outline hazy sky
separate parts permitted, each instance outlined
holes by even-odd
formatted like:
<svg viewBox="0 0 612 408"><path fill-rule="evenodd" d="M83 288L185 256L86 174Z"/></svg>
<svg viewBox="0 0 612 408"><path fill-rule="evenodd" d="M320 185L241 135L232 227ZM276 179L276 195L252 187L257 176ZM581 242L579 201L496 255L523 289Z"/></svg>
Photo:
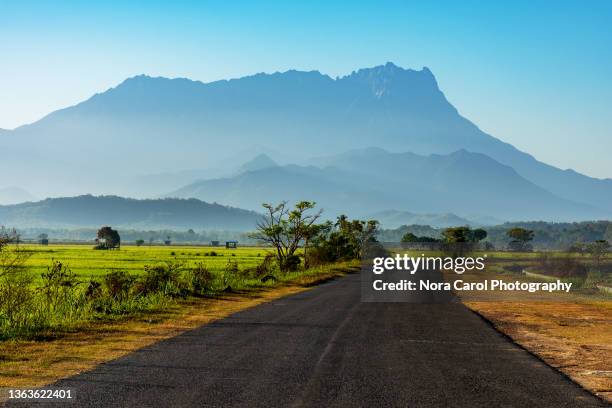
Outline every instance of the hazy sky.
<svg viewBox="0 0 612 408"><path fill-rule="evenodd" d="M187 77L205 82L260 72L284 71L288 69L317 70L332 76L348 74L353 70L391 61L406 68L430 67L443 91L459 111L482 129L547 163L601 177L612 176L612 1L442 2L332 2L328 1L238 2L175 2L174 6L152 1L137 3L107 1L96 6L92 2L0 1L0 128L13 128L36 120L53 110L72 105L142 72L154 76Z"/></svg>

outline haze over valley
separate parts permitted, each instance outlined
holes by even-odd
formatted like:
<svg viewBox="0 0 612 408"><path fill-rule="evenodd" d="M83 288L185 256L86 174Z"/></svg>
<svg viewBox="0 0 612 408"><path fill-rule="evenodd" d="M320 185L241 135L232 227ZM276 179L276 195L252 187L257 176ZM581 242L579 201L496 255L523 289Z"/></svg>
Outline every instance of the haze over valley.
<svg viewBox="0 0 612 408"><path fill-rule="evenodd" d="M3 153L0 170L12 176L0 186L0 204L5 205L51 197L64 197L92 194L116 195L137 198L191 198L259 212L262 202L313 200L325 209L328 218L343 213L361 217L393 211L437 217L451 213L454 221L478 223L525 220L568 221L609 218L612 214L612 180L595 178L550 166L486 133L460 114L439 88L430 69L410 70L388 63L334 79L317 71L258 74L242 78L206 83L184 79L154 78L142 75L130 78L117 86L76 105L52 113L32 124L0 133L0 148ZM0 209L0 214L14 214L14 210ZM388 218L389 226L399 221Z"/></svg>

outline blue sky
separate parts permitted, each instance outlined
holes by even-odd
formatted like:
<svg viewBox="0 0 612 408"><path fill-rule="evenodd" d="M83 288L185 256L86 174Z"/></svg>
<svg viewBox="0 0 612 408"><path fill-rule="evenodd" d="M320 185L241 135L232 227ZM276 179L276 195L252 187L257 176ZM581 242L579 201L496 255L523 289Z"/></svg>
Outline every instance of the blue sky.
<svg viewBox="0 0 612 408"><path fill-rule="evenodd" d="M391 61L406 68L430 67L443 91L460 112L483 129L548 163L599 177L612 177L612 1L440 2L409 1L345 2L316 1L254 2L136 2L37 2L0 0L0 128L11 128L34 121L56 109L72 105L140 73L156 76L187 77L205 82L260 72L284 71L288 69L317 70L332 76L348 74L353 70Z"/></svg>

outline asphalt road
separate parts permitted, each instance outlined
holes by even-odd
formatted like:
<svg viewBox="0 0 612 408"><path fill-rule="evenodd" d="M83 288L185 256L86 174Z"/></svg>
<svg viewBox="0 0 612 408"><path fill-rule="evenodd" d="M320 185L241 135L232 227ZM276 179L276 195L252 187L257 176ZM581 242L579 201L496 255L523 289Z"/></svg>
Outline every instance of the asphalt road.
<svg viewBox="0 0 612 408"><path fill-rule="evenodd" d="M120 359L104 364L89 372L57 382L56 386L73 388L76 398L73 406L139 406L181 407L185 406L306 407L386 407L559 407L608 406L499 334L485 322L458 303L421 304L407 303L361 303L359 275L355 274L320 286L309 291L261 305L140 350Z"/></svg>

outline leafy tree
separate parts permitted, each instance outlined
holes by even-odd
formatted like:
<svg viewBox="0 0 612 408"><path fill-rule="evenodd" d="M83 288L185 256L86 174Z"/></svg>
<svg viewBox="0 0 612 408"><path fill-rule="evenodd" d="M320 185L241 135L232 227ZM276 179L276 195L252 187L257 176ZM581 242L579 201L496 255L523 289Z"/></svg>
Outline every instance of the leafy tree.
<svg viewBox="0 0 612 408"><path fill-rule="evenodd" d="M442 233L445 242L450 243L475 243L482 240L482 239L486 238L487 234L485 230L479 228L474 230L467 226L462 226L460 227L456 227L446 228Z"/></svg>
<svg viewBox="0 0 612 408"><path fill-rule="evenodd" d="M315 207L315 202L305 201L298 202L293 209L289 208L285 200L279 204L275 205L264 203L263 206L267 211L265 217L258 223L256 232L250 235L252 238L269 244L275 248L277 260L281 271L287 271L298 268L299 262L296 252L302 242L307 239L311 240L315 231L314 225L321 215L321 210L311 214L311 212Z"/></svg>
<svg viewBox="0 0 612 408"><path fill-rule="evenodd" d="M358 259L362 258L364 249L368 243L376 242L376 236L378 229L378 222L374 220L365 221L359 220L350 220L344 215L340 215L335 224L327 223L320 234L313 242L313 247L308 258L315 264L320 264L334 262L344 260Z"/></svg>
<svg viewBox="0 0 612 408"><path fill-rule="evenodd" d="M474 242L478 242L481 241L487 237L487 231L481 228L477 228L472 231L472 238Z"/></svg>
<svg viewBox="0 0 612 408"><path fill-rule="evenodd" d="M516 227L507 231L507 236L513 239L512 240L509 245L510 249L517 251L529 251L533 248L527 243L534 239L534 231L523 228Z"/></svg>
<svg viewBox="0 0 612 408"><path fill-rule="evenodd" d="M601 262L601 259L605 257L609 251L611 246L607 240L598 240L594 242L587 245L586 249L587 251L595 261L596 268L599 270Z"/></svg>
<svg viewBox="0 0 612 408"><path fill-rule="evenodd" d="M139 239L135 241L136 246L140 247L141 246L146 242L142 239Z"/></svg>
<svg viewBox="0 0 612 408"><path fill-rule="evenodd" d="M354 252L354 258L361 259L363 254L363 250L368 242L374 242L376 233L379 225L378 221L374 220L362 221L364 220L349 220L347 216L343 215L338 217L336 224L340 234L344 236L352 247Z"/></svg>
<svg viewBox="0 0 612 408"><path fill-rule="evenodd" d="M432 237L426 236L418 236L410 232L408 232L402 237L401 242L408 243L431 243L440 242L440 240Z"/></svg>
<svg viewBox="0 0 612 408"><path fill-rule="evenodd" d="M104 226L98 230L97 234L97 238L98 244L96 247L98 249L119 249L121 241L118 231L113 229L109 226Z"/></svg>
<svg viewBox="0 0 612 408"><path fill-rule="evenodd" d="M312 224L309 226L305 227L303 242L304 240L304 267L307 268L309 267L309 255L308 251L310 243L315 240L322 235L327 234L331 229L333 225L329 221L322 224Z"/></svg>

